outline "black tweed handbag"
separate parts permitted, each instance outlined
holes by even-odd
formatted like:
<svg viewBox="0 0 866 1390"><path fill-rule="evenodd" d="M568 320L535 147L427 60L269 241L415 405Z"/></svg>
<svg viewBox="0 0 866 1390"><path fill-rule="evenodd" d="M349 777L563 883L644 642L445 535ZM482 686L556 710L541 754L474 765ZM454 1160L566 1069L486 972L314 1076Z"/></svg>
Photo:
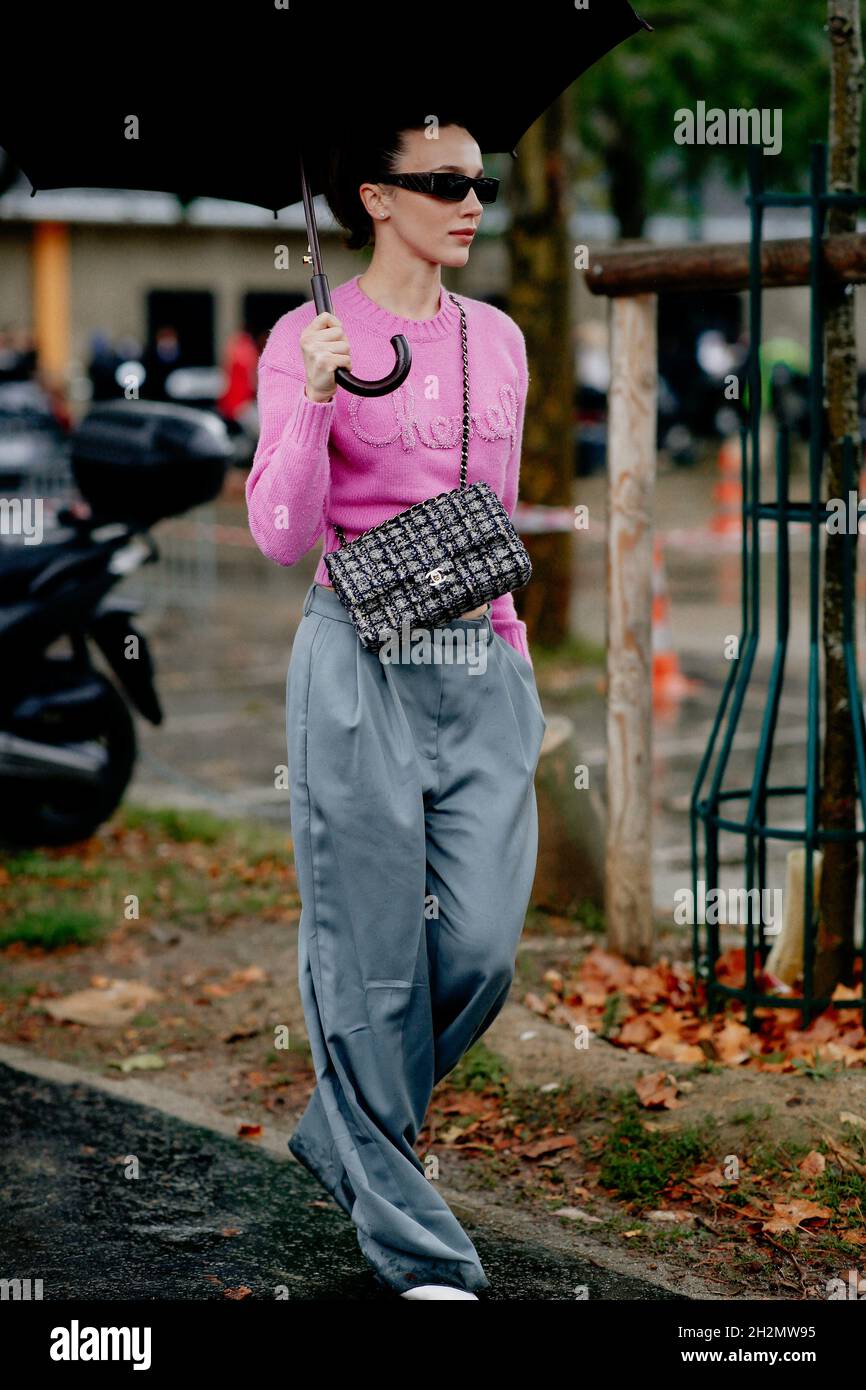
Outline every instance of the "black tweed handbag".
<svg viewBox="0 0 866 1390"><path fill-rule="evenodd" d="M352 619L363 647L376 650L407 621L411 627L433 627L530 582L532 564L499 497L484 480L466 486L470 417L466 320L463 305L449 292L460 313L463 361L464 405L460 487L425 500L372 527L347 544L342 527L332 524L341 546L323 557L335 592Z"/></svg>

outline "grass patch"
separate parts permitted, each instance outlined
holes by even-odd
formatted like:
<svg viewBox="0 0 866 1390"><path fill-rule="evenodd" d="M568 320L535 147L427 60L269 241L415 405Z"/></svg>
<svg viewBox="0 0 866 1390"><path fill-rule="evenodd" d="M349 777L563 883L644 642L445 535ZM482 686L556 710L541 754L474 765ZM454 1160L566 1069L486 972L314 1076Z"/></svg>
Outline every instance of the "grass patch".
<svg viewBox="0 0 866 1390"><path fill-rule="evenodd" d="M702 1239L701 1232L696 1230L691 1223L683 1223L679 1225L666 1225L655 1228L655 1223L649 1223L653 1226L652 1230L644 1230L644 1234L648 1236L651 1249L655 1253L662 1254L672 1251L677 1252L677 1248L684 1243L694 1248L695 1242Z"/></svg>
<svg viewBox="0 0 866 1390"><path fill-rule="evenodd" d="M550 1126L566 1129L597 1111L598 1105L596 1098L586 1089L570 1079L558 1086L555 1090L543 1091L537 1086L526 1085L510 1087L508 1094L508 1114L513 1118L516 1125L521 1124L534 1131Z"/></svg>
<svg viewBox="0 0 866 1390"><path fill-rule="evenodd" d="M10 853L3 861L3 868L11 878L23 878L52 880L61 877L68 881L97 881L103 877L105 871L101 865L86 862L78 855L61 853L50 856L37 849Z"/></svg>
<svg viewBox="0 0 866 1390"><path fill-rule="evenodd" d="M227 823L209 812L200 810L177 810L173 808L153 809L138 807L126 807L123 816L124 823L128 829L143 830L178 843L199 843L211 845L217 844L225 837Z"/></svg>
<svg viewBox="0 0 866 1390"><path fill-rule="evenodd" d="M54 848L16 853L3 861L4 881L0 904L0 947L20 943L51 949L69 945L89 945L120 926L161 923L188 929L217 928L243 917L281 913L299 907L289 834L267 824L219 819L208 812L124 805L98 833L69 852Z"/></svg>
<svg viewBox="0 0 866 1390"><path fill-rule="evenodd" d="M23 1000L36 993L38 986L32 983L10 978L7 971L7 976L0 978L0 1001L10 1003L16 1000Z"/></svg>
<svg viewBox="0 0 866 1390"><path fill-rule="evenodd" d="M814 1146L810 1143L792 1140L783 1141L765 1140L757 1144L750 1156L750 1166L766 1177L775 1177L785 1171L796 1170L797 1163L808 1154Z"/></svg>
<svg viewBox="0 0 866 1390"><path fill-rule="evenodd" d="M0 926L0 948L16 942L51 950L71 945L88 945L101 935L99 921L90 913L60 908L41 912L26 912Z"/></svg>
<svg viewBox="0 0 866 1390"><path fill-rule="evenodd" d="M844 1063L823 1060L816 1056L811 1059L796 1056L793 1060L793 1065L801 1075L807 1076L817 1081L830 1079L844 1073L845 1069Z"/></svg>
<svg viewBox="0 0 866 1390"><path fill-rule="evenodd" d="M615 1191L622 1198L635 1200L643 1204L654 1203L669 1184L686 1176L707 1155L715 1129L714 1120L705 1120L701 1125L666 1131L647 1129L635 1098L626 1092L621 1101L622 1114L611 1130L601 1160L600 1181L602 1185Z"/></svg>
<svg viewBox="0 0 866 1390"><path fill-rule="evenodd" d="M853 1171L832 1165L826 1168L824 1173L820 1175L815 1184L815 1199L830 1208L836 1218L843 1219L850 1228L863 1228L866 1223L866 1178Z"/></svg>
<svg viewBox="0 0 866 1390"><path fill-rule="evenodd" d="M536 641L532 643L532 662L541 668L564 664L603 669L606 664L606 652L604 646L585 638L572 634L554 647Z"/></svg>
<svg viewBox="0 0 866 1390"><path fill-rule="evenodd" d="M748 1131L767 1124L772 1119L774 1112L773 1107L768 1103L764 1103L756 1109L749 1109L735 1110L730 1117L730 1124L744 1127Z"/></svg>
<svg viewBox="0 0 866 1390"><path fill-rule="evenodd" d="M607 1039L618 1026L621 1007L627 1009L628 1003L624 995L618 992L614 992L607 997L599 1032L602 1038Z"/></svg>
<svg viewBox="0 0 866 1390"><path fill-rule="evenodd" d="M724 1065L707 1058L703 1062L694 1064L686 1074L686 1079L690 1079L697 1076L712 1075L719 1075L724 1073L726 1069Z"/></svg>
<svg viewBox="0 0 866 1390"><path fill-rule="evenodd" d="M492 1089L504 1092L507 1069L501 1057L486 1046L483 1041L479 1041L468 1050L444 1080L447 1085L457 1090L468 1090L480 1092Z"/></svg>
<svg viewBox="0 0 866 1390"><path fill-rule="evenodd" d="M589 899L583 899L577 910L577 918L580 924L584 929L593 934L604 935L606 930L606 920L604 911Z"/></svg>
<svg viewBox="0 0 866 1390"><path fill-rule="evenodd" d="M588 899L584 899L577 906L561 911L553 911L547 908L531 905L527 910L524 927L524 935L539 938L549 937L554 938L583 934L587 932L603 934L605 929L605 915Z"/></svg>

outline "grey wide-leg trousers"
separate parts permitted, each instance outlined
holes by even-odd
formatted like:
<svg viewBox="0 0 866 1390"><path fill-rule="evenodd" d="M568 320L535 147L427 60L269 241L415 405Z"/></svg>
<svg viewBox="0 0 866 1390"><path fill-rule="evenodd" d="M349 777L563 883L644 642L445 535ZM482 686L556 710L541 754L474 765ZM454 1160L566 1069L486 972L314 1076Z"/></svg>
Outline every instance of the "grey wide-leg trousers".
<svg viewBox="0 0 866 1390"><path fill-rule="evenodd" d="M489 1027L508 995L536 866L538 830L534 775L546 726L531 665L493 630L489 616L453 620L444 628L466 630L468 661L385 662L362 646L334 590L312 583L292 649L287 682L287 732L292 831L300 896L299 981L317 1085L287 1146L353 1219L363 1253L382 1283L399 1292L422 1283L442 1283L473 1291L489 1286L474 1246L439 1193L413 1148L435 1085Z"/></svg>

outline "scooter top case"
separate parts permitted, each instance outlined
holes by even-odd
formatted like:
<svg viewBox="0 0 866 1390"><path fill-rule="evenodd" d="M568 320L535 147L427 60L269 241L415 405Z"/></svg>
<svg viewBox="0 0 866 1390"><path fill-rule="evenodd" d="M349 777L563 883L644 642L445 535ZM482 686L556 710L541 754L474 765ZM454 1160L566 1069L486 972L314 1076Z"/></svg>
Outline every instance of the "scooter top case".
<svg viewBox="0 0 866 1390"><path fill-rule="evenodd" d="M109 519L146 527L163 518L178 515L219 495L227 467L233 456L233 446L224 421L212 411L170 403L120 400L104 403L91 409L72 435L71 464L76 483L97 519Z"/></svg>

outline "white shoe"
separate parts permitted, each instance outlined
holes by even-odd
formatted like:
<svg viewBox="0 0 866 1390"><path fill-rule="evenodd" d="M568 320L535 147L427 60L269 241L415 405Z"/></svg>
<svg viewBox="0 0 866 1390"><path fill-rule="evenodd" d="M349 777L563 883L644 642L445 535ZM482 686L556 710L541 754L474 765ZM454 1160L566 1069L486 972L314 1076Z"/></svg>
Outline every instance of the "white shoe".
<svg viewBox="0 0 866 1390"><path fill-rule="evenodd" d="M480 1301L474 1293L449 1286L443 1286L432 1284L428 1284L405 1290L399 1296L406 1299L427 1300L433 1300L458 1299Z"/></svg>

